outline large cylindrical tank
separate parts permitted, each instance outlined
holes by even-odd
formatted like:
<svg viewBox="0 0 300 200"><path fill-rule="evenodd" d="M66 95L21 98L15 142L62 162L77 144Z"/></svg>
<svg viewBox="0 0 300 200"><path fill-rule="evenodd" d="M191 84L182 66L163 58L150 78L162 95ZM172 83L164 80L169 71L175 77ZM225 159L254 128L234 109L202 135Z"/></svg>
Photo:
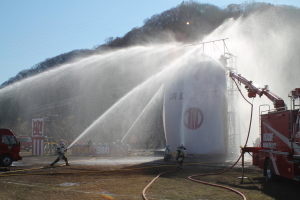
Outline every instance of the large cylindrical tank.
<svg viewBox="0 0 300 200"><path fill-rule="evenodd" d="M187 153L197 155L218 154L222 154L226 153L226 144L227 126L226 122L227 110L226 96L227 92L226 81L226 72L224 68L214 60L210 59L209 60L189 63L173 71L165 82L164 103L164 108L163 112L166 143L170 145L173 153L182 142L187 149Z"/></svg>

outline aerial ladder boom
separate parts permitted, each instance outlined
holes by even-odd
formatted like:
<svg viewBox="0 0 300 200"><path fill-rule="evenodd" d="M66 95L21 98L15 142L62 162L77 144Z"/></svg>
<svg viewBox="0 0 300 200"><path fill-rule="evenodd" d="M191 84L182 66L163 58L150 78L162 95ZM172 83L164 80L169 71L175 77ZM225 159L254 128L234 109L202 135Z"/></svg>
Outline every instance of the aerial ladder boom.
<svg viewBox="0 0 300 200"><path fill-rule="evenodd" d="M281 110L285 110L286 108L284 101L284 100L279 97L273 93L269 91L268 86L265 86L265 88L261 88L257 86L251 81L247 79L239 74L233 73L235 72L230 71L229 76L234 79L235 79L240 83L244 84L248 92L248 97L250 98L254 98L257 94L260 98L263 94L264 95L273 102L274 107L277 111Z"/></svg>

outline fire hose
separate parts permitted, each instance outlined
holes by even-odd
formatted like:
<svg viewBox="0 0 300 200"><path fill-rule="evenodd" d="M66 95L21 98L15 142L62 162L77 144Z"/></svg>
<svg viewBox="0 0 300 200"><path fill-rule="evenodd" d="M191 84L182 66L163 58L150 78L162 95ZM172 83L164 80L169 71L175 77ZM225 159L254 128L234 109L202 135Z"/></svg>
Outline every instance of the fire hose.
<svg viewBox="0 0 300 200"><path fill-rule="evenodd" d="M194 177L203 176L216 175L224 173L232 169L239 161L242 156L243 153L243 151L237 160L232 166L225 170L220 172L215 173L201 174L189 176L188 179L192 181L204 184L222 188L229 190L236 193L242 197L243 197L243 200L246 200L246 198L244 194L232 188L220 185L202 181L194 179L193 179ZM246 147L248 142L249 137L251 128L253 111L253 104L246 99L242 93L235 80L233 79L232 79L235 83L240 93L244 99L245 100L251 105L251 111L249 127L247 136L246 141L244 147ZM173 172L178 171L178 169L176 170L163 172L161 173L150 182L144 189L142 195L144 199L144 200L148 200L146 197L145 193L147 189L148 188L149 188L152 183L162 175L164 174Z"/></svg>
<svg viewBox="0 0 300 200"><path fill-rule="evenodd" d="M145 193L148 188L148 186L149 188L151 184L162 175L168 173L179 171L179 169L177 169L175 170L163 172L161 173L150 182L144 189L142 193L142 195L144 199L144 200L148 200L146 197Z"/></svg>
<svg viewBox="0 0 300 200"><path fill-rule="evenodd" d="M238 194L243 197L244 200L246 200L246 199L245 195L238 191L232 188L216 184L211 183L198 180L192 178L195 177L202 176L217 175L223 173L224 173L230 170L237 164L240 159L242 155L240 155L240 157L238 159L232 166L225 170L220 172L214 173L202 174L189 176L188 179L193 181L196 182L204 184L213 186L223 188L229 190Z"/></svg>

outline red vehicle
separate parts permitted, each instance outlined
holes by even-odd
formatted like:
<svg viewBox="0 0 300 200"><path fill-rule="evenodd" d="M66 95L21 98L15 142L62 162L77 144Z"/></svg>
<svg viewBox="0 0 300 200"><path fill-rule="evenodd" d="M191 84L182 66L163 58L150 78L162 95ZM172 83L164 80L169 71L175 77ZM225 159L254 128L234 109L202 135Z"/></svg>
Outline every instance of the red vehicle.
<svg viewBox="0 0 300 200"><path fill-rule="evenodd" d="M0 166L3 167L9 167L12 163L14 161L22 160L22 158L20 155L20 143L16 138L14 134L11 130L7 129L0 129Z"/></svg>
<svg viewBox="0 0 300 200"><path fill-rule="evenodd" d="M300 106L295 104L295 101L300 98L300 88L296 88L290 92L289 96L291 99L291 105L292 109L288 110L283 100L279 97L268 90L268 88L260 88L256 86L250 81L240 75L230 72L230 77L237 80L241 83L245 85L245 87L248 91L248 97L253 98L257 95L261 96L264 95L273 102L274 108L273 110L267 110L260 113L260 126L261 138L260 147L247 147L241 148L243 152L253 152L253 164L264 170L264 174L267 181L272 181L278 176L280 176L300 181L300 128L299 124L300 118L300 110L295 108Z"/></svg>
<svg viewBox="0 0 300 200"><path fill-rule="evenodd" d="M32 141L31 137L27 136L16 136L16 137L21 144L21 150L26 150L27 152L32 149Z"/></svg>

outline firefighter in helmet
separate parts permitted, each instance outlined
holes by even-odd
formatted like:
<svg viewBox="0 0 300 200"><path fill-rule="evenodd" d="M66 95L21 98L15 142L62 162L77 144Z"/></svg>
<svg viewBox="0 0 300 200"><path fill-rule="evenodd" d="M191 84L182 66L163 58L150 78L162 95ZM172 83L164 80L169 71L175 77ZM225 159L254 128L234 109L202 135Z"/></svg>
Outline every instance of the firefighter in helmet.
<svg viewBox="0 0 300 200"><path fill-rule="evenodd" d="M170 161L170 160L172 157L171 152L170 145L167 144L166 147L164 154L164 161Z"/></svg>
<svg viewBox="0 0 300 200"><path fill-rule="evenodd" d="M59 146L58 145L57 150L58 156L54 162L49 165L52 166L56 163L61 159L63 159L66 163L67 166L69 166L68 160L66 156L65 158L65 152L66 154L67 150L65 147L65 143L63 142L61 142Z"/></svg>
<svg viewBox="0 0 300 200"><path fill-rule="evenodd" d="M186 156L186 149L183 144L179 144L181 145L177 148L176 158L176 162L177 160L178 164L177 168L183 169L182 164L183 166L184 159Z"/></svg>

